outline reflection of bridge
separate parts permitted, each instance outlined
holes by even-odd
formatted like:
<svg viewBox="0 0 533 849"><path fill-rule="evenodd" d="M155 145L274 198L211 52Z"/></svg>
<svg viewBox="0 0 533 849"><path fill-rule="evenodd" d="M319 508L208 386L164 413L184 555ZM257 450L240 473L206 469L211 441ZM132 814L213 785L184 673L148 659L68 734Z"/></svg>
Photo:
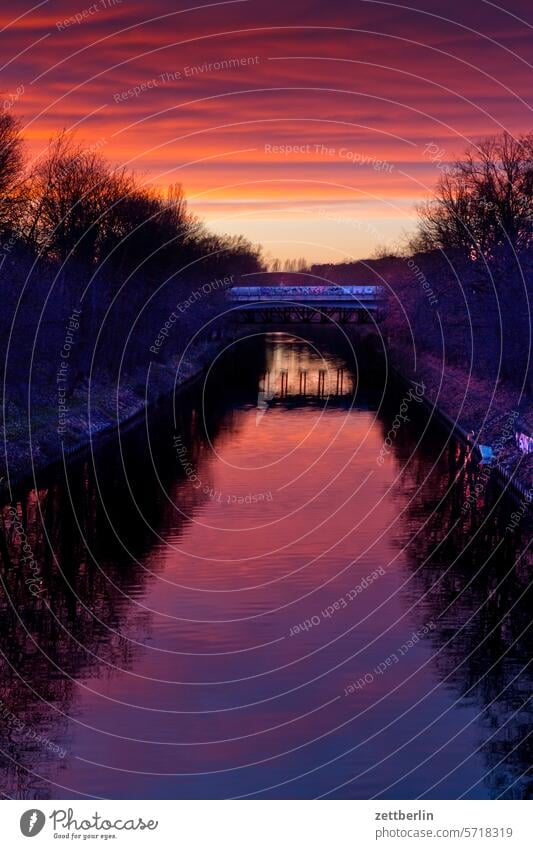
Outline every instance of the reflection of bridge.
<svg viewBox="0 0 533 849"><path fill-rule="evenodd" d="M258 408L265 408L278 401L284 401L288 399L324 399L328 397L332 399L344 399L353 395L354 388L351 376L343 367L331 368L300 368L288 368L270 369L262 374L259 381L258 398Z"/></svg>
<svg viewBox="0 0 533 849"><path fill-rule="evenodd" d="M380 320L382 313L384 291L382 287L376 286L327 285L323 286L233 287L227 290L227 299L238 307L235 311L242 322L275 323L326 323L332 321L343 323L351 322L356 323Z"/></svg>

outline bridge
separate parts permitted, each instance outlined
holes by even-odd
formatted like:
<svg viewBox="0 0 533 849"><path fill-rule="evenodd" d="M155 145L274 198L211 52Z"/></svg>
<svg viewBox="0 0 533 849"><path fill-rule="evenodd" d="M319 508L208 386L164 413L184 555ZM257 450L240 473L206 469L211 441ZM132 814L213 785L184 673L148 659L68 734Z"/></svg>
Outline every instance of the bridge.
<svg viewBox="0 0 533 849"><path fill-rule="evenodd" d="M341 324L369 322L380 320L383 314L384 288L379 286L336 285L308 286L232 287L227 290L226 297L236 307L235 314L242 323L282 324L299 323L327 323L333 321Z"/></svg>

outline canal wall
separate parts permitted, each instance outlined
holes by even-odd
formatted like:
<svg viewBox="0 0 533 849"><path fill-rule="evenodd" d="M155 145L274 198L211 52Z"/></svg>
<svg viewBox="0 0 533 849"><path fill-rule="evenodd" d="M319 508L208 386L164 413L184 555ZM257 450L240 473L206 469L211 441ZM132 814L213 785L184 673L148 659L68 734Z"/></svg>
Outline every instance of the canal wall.
<svg viewBox="0 0 533 849"><path fill-rule="evenodd" d="M35 473L84 453L91 444L99 443L119 428L123 432L139 423L147 409L178 391L183 391L200 378L215 356L228 342L222 333L218 338L198 343L183 356L170 357L166 362L151 361L148 376L146 371L122 375L118 389L108 375L95 375L90 382L86 380L68 396L57 396L37 388L32 396L30 409L10 403L6 403L4 435L5 440L3 461L0 476L0 494L4 499L10 495L9 490L33 481Z"/></svg>
<svg viewBox="0 0 533 849"><path fill-rule="evenodd" d="M386 367L400 380L409 384L413 382L423 386L422 402L434 417L452 431L456 437L472 450L479 461L490 463L493 475L508 492L529 510L533 499L533 453L526 453L517 446L516 433L523 428L529 433L533 428L533 411L524 404L524 398L518 389L500 381L496 383L478 378L456 365L444 364L437 357L425 352L418 352L415 368L412 357L388 340ZM376 353L383 357L383 347L374 342Z"/></svg>

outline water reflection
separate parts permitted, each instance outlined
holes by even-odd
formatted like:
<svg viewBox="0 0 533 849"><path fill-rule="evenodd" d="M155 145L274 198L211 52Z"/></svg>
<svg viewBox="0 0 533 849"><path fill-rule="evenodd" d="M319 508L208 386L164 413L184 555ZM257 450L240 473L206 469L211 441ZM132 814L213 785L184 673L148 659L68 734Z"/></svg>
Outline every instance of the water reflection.
<svg viewBox="0 0 533 849"><path fill-rule="evenodd" d="M398 545L404 546L413 577L410 593L424 619L431 618L439 621L439 626L433 633L435 664L440 680L451 689L454 698L474 705L477 713L476 728L477 745L484 758L484 773L480 777L488 797L530 798L532 789L531 772L532 755L530 734L533 725L531 656L532 652L531 615L532 596L531 573L532 561L526 526L517 534L508 530L511 512L516 508L486 472L468 458L468 453L453 440L441 439L442 450L436 462L434 433L422 439L415 455L411 456L414 435L420 435L425 422L420 422L417 431L398 445L398 454L404 470L399 486L399 500L407 506L398 534Z"/></svg>
<svg viewBox="0 0 533 849"><path fill-rule="evenodd" d="M169 464L169 440L151 443L149 450L142 425L118 443L114 440L101 447L95 456L73 464L66 477L60 468L44 474L43 486L17 494L17 520L7 504L3 506L0 545L2 563L1 722L6 782L2 785L8 795L23 798L46 798L51 792L46 780L63 765L68 738L68 717L73 714L74 682L90 676L112 676L114 669L132 668L138 649L127 636L149 634L152 616L131 602L141 597L154 574L143 565L154 539L153 530L163 526L170 507L162 492L181 472ZM184 406L178 423L189 444L199 453L205 443L192 397ZM32 592L28 582L30 557L39 565L40 591ZM156 452L156 475L150 457ZM160 427L165 428L163 416L158 415Z"/></svg>
<svg viewBox="0 0 533 849"><path fill-rule="evenodd" d="M0 723L4 795L21 798L96 796L134 798L263 796L308 798L324 794L342 797L525 797L531 795L530 695L530 596L526 522L512 533L505 531L511 506L490 483L474 505L463 509L479 471L444 430L430 424L420 408L398 432L385 463L376 463L402 393L392 388L382 397L384 375L362 353L273 334L267 341L241 342L208 374L204 386L153 413L149 421L76 464L41 476L36 489L19 493L16 517L5 505L0 541L2 564L2 651ZM30 592L30 564L37 564L40 592ZM365 681L345 696L351 683Z"/></svg>
<svg viewBox="0 0 533 849"><path fill-rule="evenodd" d="M289 336L283 333L270 335L269 343L266 350L266 371L259 376L259 395L260 401L268 402L291 399L311 401L315 399L321 401L327 397L330 403L340 399L351 398L355 390L355 377L344 359L330 354L326 358L320 351L301 338Z"/></svg>

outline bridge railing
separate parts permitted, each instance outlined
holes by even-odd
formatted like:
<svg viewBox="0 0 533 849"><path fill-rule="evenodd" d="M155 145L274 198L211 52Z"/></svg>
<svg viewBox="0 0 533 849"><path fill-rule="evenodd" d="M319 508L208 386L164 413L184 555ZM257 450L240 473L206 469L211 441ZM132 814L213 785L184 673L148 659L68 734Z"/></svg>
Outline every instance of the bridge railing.
<svg viewBox="0 0 533 849"><path fill-rule="evenodd" d="M331 302L372 302L381 301L384 296L384 288L379 286L275 286L271 287L232 287L227 290L228 300L240 302L277 301L283 300L303 302L315 301L324 303Z"/></svg>

